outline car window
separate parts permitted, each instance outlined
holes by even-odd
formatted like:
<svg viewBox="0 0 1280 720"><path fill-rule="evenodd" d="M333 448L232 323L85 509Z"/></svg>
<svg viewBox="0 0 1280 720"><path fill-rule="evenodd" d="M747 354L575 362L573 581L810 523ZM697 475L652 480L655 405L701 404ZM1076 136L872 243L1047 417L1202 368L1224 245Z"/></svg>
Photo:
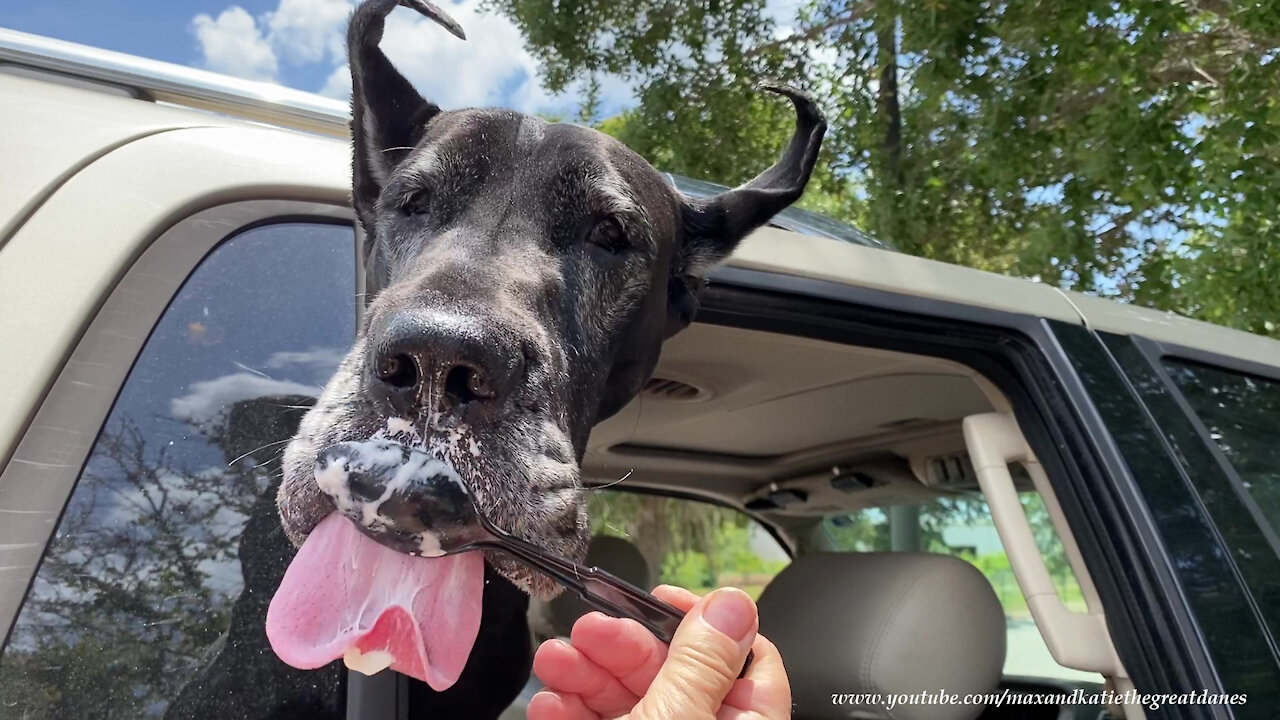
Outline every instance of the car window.
<svg viewBox="0 0 1280 720"><path fill-rule="evenodd" d="M887 508L871 508L852 513L829 516L823 520L821 531L825 549L850 552L890 551L896 549L893 542L894 524L908 517L916 529L904 535L918 537L918 550L956 556L973 564L990 582L1006 616L1007 645L1004 675L1103 683L1099 674L1080 671L1058 665L1050 653L1032 618L1013 572L985 500L980 494L942 498L917 506L912 513L896 514ZM1067 559L1064 547L1050 521L1048 511L1038 493L1028 492L1019 496L1058 593L1068 608L1084 613L1086 607L1081 590Z"/></svg>
<svg viewBox="0 0 1280 720"><path fill-rule="evenodd" d="M587 499L593 536L621 537L636 547L645 560L651 585L666 583L687 588L699 594L724 586L737 586L757 598L766 584L791 561L788 553L765 527L743 512L706 502L658 495L605 490L592 492Z"/></svg>
<svg viewBox="0 0 1280 720"><path fill-rule="evenodd" d="M1280 382L1209 366L1166 358L1164 365L1169 374L1240 478L1242 494L1255 505L1273 530L1280 533Z"/></svg>
<svg viewBox="0 0 1280 720"><path fill-rule="evenodd" d="M312 675L286 667L268 650L263 627L266 605L294 551L284 537L273 505L283 444L353 338L355 329L354 234L350 226L292 223L259 227L238 235L214 250L185 282L148 339L94 445L0 658L0 718L342 717L346 675L334 666Z"/></svg>
<svg viewBox="0 0 1280 720"><path fill-rule="evenodd" d="M790 563L790 556L776 538L760 523L741 511L702 501L656 494L607 489L589 489L586 496L591 536L586 561L647 590L662 583L685 587L701 595L723 586L739 587L756 599L771 579ZM565 592L546 605L534 601L529 619L536 640L569 636L575 620L591 609L572 593ZM523 720L529 700L543 687L535 674L500 720Z"/></svg>

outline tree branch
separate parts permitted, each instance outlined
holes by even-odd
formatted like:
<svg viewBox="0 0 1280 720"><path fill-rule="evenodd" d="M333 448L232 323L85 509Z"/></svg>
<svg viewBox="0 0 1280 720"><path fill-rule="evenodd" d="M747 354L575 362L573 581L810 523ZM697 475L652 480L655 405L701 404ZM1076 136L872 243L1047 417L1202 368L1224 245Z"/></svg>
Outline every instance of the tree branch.
<svg viewBox="0 0 1280 720"><path fill-rule="evenodd" d="M852 10L846 15L834 18L777 40L757 45L743 53L743 57L753 58L771 51L782 49L796 44L816 39L835 29L851 24L866 17L872 5L864 4Z"/></svg>

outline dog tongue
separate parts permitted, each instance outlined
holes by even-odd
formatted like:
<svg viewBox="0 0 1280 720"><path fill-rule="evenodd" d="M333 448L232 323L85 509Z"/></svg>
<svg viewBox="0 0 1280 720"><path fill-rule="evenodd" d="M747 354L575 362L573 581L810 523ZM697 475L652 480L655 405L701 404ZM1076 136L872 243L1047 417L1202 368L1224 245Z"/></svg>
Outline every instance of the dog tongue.
<svg viewBox="0 0 1280 720"><path fill-rule="evenodd" d="M389 549L360 533L351 521L339 514L332 514L312 531L288 568L267 612L266 634L278 658L298 669L314 669L343 656L348 666L370 675L388 667L420 680L439 692L456 683L478 634L483 587L483 555L475 552L437 558L414 557Z"/></svg>

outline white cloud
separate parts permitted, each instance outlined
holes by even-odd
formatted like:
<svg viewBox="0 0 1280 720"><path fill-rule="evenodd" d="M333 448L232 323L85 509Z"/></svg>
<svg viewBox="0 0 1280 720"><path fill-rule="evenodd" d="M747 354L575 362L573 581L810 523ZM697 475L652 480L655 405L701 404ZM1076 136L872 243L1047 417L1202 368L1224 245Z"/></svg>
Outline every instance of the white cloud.
<svg viewBox="0 0 1280 720"><path fill-rule="evenodd" d="M192 30L196 36L202 52L204 66L214 71L256 80L274 80L278 69L278 60L272 46L259 29L253 17L240 6L231 6L224 10L216 19L207 14L199 14L193 19Z"/></svg>
<svg viewBox="0 0 1280 720"><path fill-rule="evenodd" d="M205 381L193 383L188 394L171 400L170 413L174 418L202 427L212 426L222 422L227 411L237 402L265 397L289 395L318 396L319 387L289 381L272 379L248 372L240 372Z"/></svg>
<svg viewBox="0 0 1280 720"><path fill-rule="evenodd" d="M319 93L326 96L345 101L350 101L352 90L352 83L348 64L343 63L332 71Z"/></svg>
<svg viewBox="0 0 1280 720"><path fill-rule="evenodd" d="M282 351L271 354L263 366L268 369L279 369L292 366L304 366L331 374L343 360L347 352L344 348L324 347L318 347L305 351Z"/></svg>
<svg viewBox="0 0 1280 720"><path fill-rule="evenodd" d="M288 62L303 63L325 62L334 63L342 62L345 52L344 38L346 22L355 4L349 0L281 0L277 10L265 14L263 23L267 29L267 36L282 58Z"/></svg>
<svg viewBox="0 0 1280 720"><path fill-rule="evenodd" d="M481 0L463 0L445 6L466 31L468 40L460 41L429 19L402 7L388 17L382 47L397 67L428 98L447 109L466 107L505 106L524 112L566 114L576 112L583 93L581 84L559 95L549 92L538 78L538 61L524 48L524 40L518 28L506 18L480 11ZM350 99L351 83L345 56L345 29L354 0L279 0L278 7L255 18L238 6L229 7L216 19L204 14L197 16L192 25L207 67L220 72L257 79L277 79L279 65L316 66L327 78L318 92L337 99ZM634 103L634 85L615 76L601 80L601 107L609 113Z"/></svg>
<svg viewBox="0 0 1280 720"><path fill-rule="evenodd" d="M570 98L558 98L545 89L537 76L538 62L524 48L524 40L519 30L506 18L479 12L480 0L465 0L446 9L465 30L469 40L462 41L452 36L434 22L411 11L401 9L392 13L387 22L382 47L392 61L423 95L446 109L503 105L525 112L556 110L572 104ZM321 93L346 100L351 90L349 70L345 64L333 70Z"/></svg>

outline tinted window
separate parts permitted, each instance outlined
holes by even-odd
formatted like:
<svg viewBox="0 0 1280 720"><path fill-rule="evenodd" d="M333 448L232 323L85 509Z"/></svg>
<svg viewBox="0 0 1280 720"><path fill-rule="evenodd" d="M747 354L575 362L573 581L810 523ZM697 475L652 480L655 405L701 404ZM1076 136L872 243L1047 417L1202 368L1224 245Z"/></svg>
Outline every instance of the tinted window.
<svg viewBox="0 0 1280 720"><path fill-rule="evenodd" d="M1241 479L1243 494L1254 503L1273 529L1280 530L1280 382L1212 367L1169 359L1165 363L1166 369Z"/></svg>
<svg viewBox="0 0 1280 720"><path fill-rule="evenodd" d="M212 252L183 286L149 338L97 440L0 659L0 718L340 717L346 675L334 667L306 674L283 666L268 649L263 629L266 605L293 552L281 531L274 506L279 454L300 417L351 342L355 330L354 237L351 227L285 223L244 232Z"/></svg>

